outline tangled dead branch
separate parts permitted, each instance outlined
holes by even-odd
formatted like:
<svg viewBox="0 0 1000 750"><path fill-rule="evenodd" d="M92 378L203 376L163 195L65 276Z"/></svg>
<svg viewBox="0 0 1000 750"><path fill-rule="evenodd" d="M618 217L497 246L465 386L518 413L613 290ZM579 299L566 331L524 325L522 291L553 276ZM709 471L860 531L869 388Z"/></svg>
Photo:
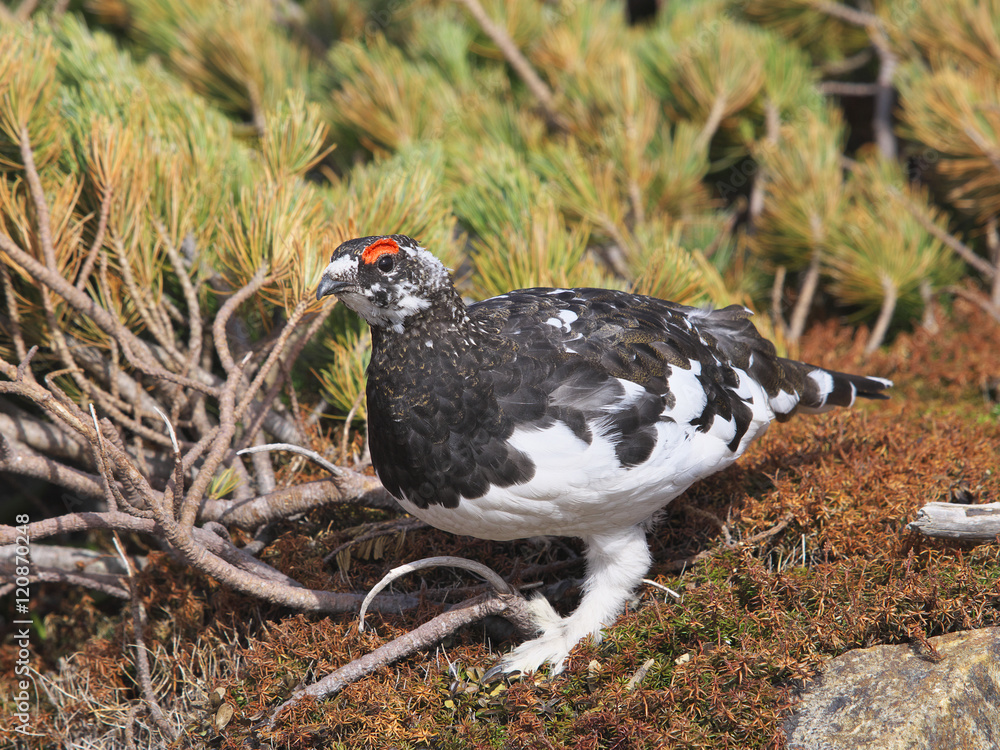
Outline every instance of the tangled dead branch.
<svg viewBox="0 0 1000 750"><path fill-rule="evenodd" d="M309 611L340 612L358 609L362 596L308 589L233 544L224 527L257 529L276 520L328 504L359 503L383 508L396 506L375 479L344 469L336 479L277 489L271 459L260 453L247 465L237 453L241 447L261 442L264 434L297 443L305 443L308 427L278 399L289 388L289 368L328 313L313 311L302 301L260 346L241 342L237 351L232 329L237 322L246 331L247 302L271 277L263 268L240 289L228 289L221 278L198 272L191 263L194 247L177 249L155 214L149 242L165 250L167 272L181 290L182 310L164 294L158 297L143 289L126 259L116 254L107 227L110 189L93 223L93 240L68 244L52 230L53 216L26 130L22 128L21 151L34 224L30 242L17 241L7 227L0 228L4 313L0 326L9 337L17 362L0 356L0 472L44 480L64 491L68 513L35 521L27 527L37 552L43 539L75 531L133 531L156 538L193 567L246 594L273 603ZM58 568L57 556L48 555L49 564L33 566L32 578L86 586L127 598L130 584L123 576ZM127 320L107 293L113 267L135 305L135 316ZM412 597L383 597L375 607L393 610L415 606ZM15 528L0 525L0 545L13 543ZM25 323L41 307L44 331ZM209 313L214 293L225 299L212 319ZM212 364L218 361L224 374L218 375Z"/></svg>

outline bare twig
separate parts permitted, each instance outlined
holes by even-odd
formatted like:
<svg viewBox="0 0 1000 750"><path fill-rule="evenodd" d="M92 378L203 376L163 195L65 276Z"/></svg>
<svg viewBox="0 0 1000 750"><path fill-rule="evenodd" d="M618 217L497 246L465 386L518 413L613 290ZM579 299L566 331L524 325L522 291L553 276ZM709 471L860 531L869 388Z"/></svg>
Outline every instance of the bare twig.
<svg viewBox="0 0 1000 750"><path fill-rule="evenodd" d="M117 392L122 401L132 404L134 408L150 414L158 402L128 374L115 367L108 361L107 352L96 347L79 345L74 344L72 348L74 360L85 370L93 376L97 377L112 393Z"/></svg>
<svg viewBox="0 0 1000 750"><path fill-rule="evenodd" d="M104 391L91 381L81 376L80 369L74 368L73 373L82 390L95 401L108 416L112 417L117 424L141 436L149 442L165 447L169 445L163 435L145 425L138 419L131 418L125 411L131 407L126 403L116 398ZM112 383L120 383L122 378L113 378Z"/></svg>
<svg viewBox="0 0 1000 750"><path fill-rule="evenodd" d="M186 357L177 349L173 328L169 320L152 298L152 290L136 282L132 269L132 264L126 261L118 264L118 271L134 306L145 326L159 344L162 351L166 352L176 367L183 367ZM118 257L127 259L130 251L124 247L119 239L115 238L115 244Z"/></svg>
<svg viewBox="0 0 1000 750"><path fill-rule="evenodd" d="M764 209L766 189L768 178L767 171L760 160L757 161L759 165L753 181L748 204L748 224L747 231L752 234ZM768 152L777 148L780 135L781 122L779 109L769 97L765 103L765 133L761 148Z"/></svg>
<svg viewBox="0 0 1000 750"><path fill-rule="evenodd" d="M347 462L347 448L352 422L366 395L364 389L360 389L355 398L349 411L345 418L345 423L342 431L341 446L341 460Z"/></svg>
<svg viewBox="0 0 1000 750"><path fill-rule="evenodd" d="M680 600L682 598L680 594L672 589L657 582L650 579L643 578L642 583L665 592L670 596L676 600Z"/></svg>
<svg viewBox="0 0 1000 750"><path fill-rule="evenodd" d="M993 179L1000 179L1000 156L978 129L972 126L966 126L964 129L965 134L972 140L991 164L998 175Z"/></svg>
<svg viewBox="0 0 1000 750"><path fill-rule="evenodd" d="M872 58L872 52L870 48L866 48L842 60L837 60L826 62L819 66L824 76L831 76L844 75L859 69L868 64Z"/></svg>
<svg viewBox="0 0 1000 750"><path fill-rule="evenodd" d="M1000 305L994 305L986 295L979 294L962 286L956 285L950 285L944 290L969 301L981 308L995 320L1000 324Z"/></svg>
<svg viewBox="0 0 1000 750"><path fill-rule="evenodd" d="M4 263L0 263L0 281L2 281L3 294L7 304L7 310L11 336L17 358L22 361L27 357L27 347L25 343L20 323L20 315L8 266Z"/></svg>
<svg viewBox="0 0 1000 750"><path fill-rule="evenodd" d="M266 359L259 369L253 381L243 395L236 407L235 414L237 420L243 419L249 407L253 404L257 394L264 382L278 362L286 344L293 333L298 323L305 314L309 304L308 300L302 299L296 306L283 327Z"/></svg>
<svg viewBox="0 0 1000 750"><path fill-rule="evenodd" d="M272 711L266 725L271 726L281 712L305 698L323 699L332 696L344 687L362 678L382 666L390 664L419 650L434 645L460 628L489 616L503 616L522 626L530 621L526 600L516 594L502 595L487 595L468 600L368 654L353 661L312 685L294 692L287 700Z"/></svg>
<svg viewBox="0 0 1000 750"><path fill-rule="evenodd" d="M253 597L306 611L335 613L352 612L358 609L364 597L358 594L308 589L236 547L215 533L198 527L192 529L192 536L198 547L198 553L211 563L205 566L196 561L192 566ZM112 530L143 533L158 538L164 538L165 532L156 521L119 512L101 513L68 513L28 524L28 531L33 541L64 533L95 530ZM386 612L400 612L417 606L418 598L406 595L383 595L373 603L374 608ZM0 525L0 545L15 544L19 533L17 527ZM225 575L215 575L224 560L228 570L238 571L236 583ZM64 576L73 576L65 571L55 571ZM59 580L71 580L64 577Z"/></svg>
<svg viewBox="0 0 1000 750"><path fill-rule="evenodd" d="M122 586L120 576L91 573L83 573L33 565L29 580L50 583L58 583L85 587L121 599L127 599L129 595L127 589ZM14 566L0 563L0 579L12 580L14 576Z"/></svg>
<svg viewBox="0 0 1000 750"><path fill-rule="evenodd" d="M133 634L136 656L135 662L137 675L143 697L154 721L162 734L170 740L176 739L176 730L170 725L157 700L153 686L144 635L146 619L137 588L132 567L116 534L113 537L115 547L128 573Z"/></svg>
<svg viewBox="0 0 1000 750"><path fill-rule="evenodd" d="M237 452L237 455L243 455L280 450L289 451L308 458L322 467L335 477L339 477L344 474L344 470L326 459L315 451L296 445L284 443L273 443L246 448Z"/></svg>
<svg viewBox="0 0 1000 750"><path fill-rule="evenodd" d="M20 368L14 368L0 358L0 369L13 380L9 382L0 381L0 393L10 393L28 398L55 418L89 441L91 436L89 422L85 414L58 389L49 379L58 373L51 373L46 379L47 389L38 383L23 376Z"/></svg>
<svg viewBox="0 0 1000 750"><path fill-rule="evenodd" d="M167 415L157 407L155 410L167 428L172 451L173 469L164 492L163 506L168 508L177 505L184 497L184 481L185 475L183 459L174 428Z"/></svg>
<svg viewBox="0 0 1000 750"><path fill-rule="evenodd" d="M773 324L786 336L788 335L788 326L784 319L782 308L782 304L784 291L784 284L787 272L787 268L783 265L779 265L776 270L772 286L771 297L771 316Z"/></svg>
<svg viewBox="0 0 1000 750"><path fill-rule="evenodd" d="M267 268L262 266L243 287L229 297L217 313L212 329L216 352L226 372L230 374L236 365L230 350L226 330L229 320L240 305L258 291L269 279Z"/></svg>
<svg viewBox="0 0 1000 750"><path fill-rule="evenodd" d="M715 134L724 117L729 104L727 97L724 93L720 92L713 102L712 107L700 132L696 141L698 148L706 148Z"/></svg>
<svg viewBox="0 0 1000 750"><path fill-rule="evenodd" d="M45 264L52 273L58 273L58 266L52 241L50 212L39 174L36 167L27 124L21 126L19 147L24 166L25 176L36 212L36 229Z"/></svg>
<svg viewBox="0 0 1000 750"><path fill-rule="evenodd" d="M114 189L107 187L102 197L97 226L94 239L86 255L84 263L79 272L75 286L80 291L85 290L104 241Z"/></svg>
<svg viewBox="0 0 1000 750"><path fill-rule="evenodd" d="M898 154L897 141L892 125L892 110L895 96L894 81L895 72L898 66L898 58L892 49L881 22L868 26L869 35L876 49L880 64L876 82L877 88L873 116L873 127L877 144L880 152L886 159L895 160Z"/></svg>
<svg viewBox="0 0 1000 750"><path fill-rule="evenodd" d="M829 96L862 97L874 96L878 94L880 90L879 84L873 83L845 82L839 81L826 81L818 84L819 90L824 94Z"/></svg>
<svg viewBox="0 0 1000 750"><path fill-rule="evenodd" d="M799 295L792 312L788 327L788 338L792 341L798 341L804 331L809 311L819 282L821 269L821 258L819 250L814 250L810 259L810 263L803 277Z"/></svg>
<svg viewBox="0 0 1000 750"><path fill-rule="evenodd" d="M89 451L89 444L82 440L78 432L67 429L62 422L46 422L28 414L8 403L0 403L0 407L11 413L0 413L0 435L6 436L48 456L53 459L62 459L68 461L88 463L92 460Z"/></svg>
<svg viewBox="0 0 1000 750"><path fill-rule="evenodd" d="M384 576L369 592L361 606L358 625L359 632L363 632L366 611L371 600L393 581L409 573L436 567L456 567L473 572L481 576L494 587L496 593L502 596L508 596L514 593L513 589L493 570L479 562L454 556L439 556L420 560L396 567Z"/></svg>
<svg viewBox="0 0 1000 750"><path fill-rule="evenodd" d="M108 554L78 547L39 543L31 545L31 566L71 572L113 577L123 575L127 572L116 555ZM17 545L0 545L0 564L14 564L17 557Z"/></svg>
<svg viewBox="0 0 1000 750"><path fill-rule="evenodd" d="M274 469L270 455L265 451L251 454L251 461L254 471L255 485L257 494L264 494L272 492L277 487L277 482ZM253 441L254 445L263 445L263 435L259 429L254 436ZM233 462L233 466L243 466L238 453Z"/></svg>
<svg viewBox="0 0 1000 750"><path fill-rule="evenodd" d="M732 237L740 218L740 212L737 210L731 212L722 228L702 253L706 259L709 259L718 252L723 243Z"/></svg>
<svg viewBox="0 0 1000 750"><path fill-rule="evenodd" d="M210 500L206 501L200 517L207 520L214 519L226 525L249 530L270 522L329 505L345 504L399 511L399 505L383 487L377 478L342 469L343 473L334 481L326 480L301 484L295 487L279 489L269 494L239 503L225 504Z"/></svg>
<svg viewBox="0 0 1000 750"><path fill-rule="evenodd" d="M830 0L812 0L810 3L816 10L844 21L850 24L866 28L880 23L879 18L874 14L837 3Z"/></svg>
<svg viewBox="0 0 1000 750"><path fill-rule="evenodd" d="M875 103L872 122L877 146L884 157L894 160L897 156L897 143L892 127L892 109L895 92L893 82L899 60L892 49L880 18L875 14L850 7L831 0L811 0L810 5L819 11L853 25L865 28L879 59L880 64L874 91Z"/></svg>
<svg viewBox="0 0 1000 750"><path fill-rule="evenodd" d="M227 455L232 451L231 442L236 430L237 415L235 413L236 390L243 378L243 370L252 356L248 352L236 369L230 372L229 379L222 391L219 404L220 409L219 424L207 455L185 495L179 517L181 528L186 530L193 526L197 516L198 508L217 470Z"/></svg>
<svg viewBox="0 0 1000 750"><path fill-rule="evenodd" d="M202 331L203 325L197 291L188 274L186 265L179 251L170 240L169 236L162 222L156 221L155 225L158 233L164 245L181 287L187 307L189 332L187 366L185 370L185 375L195 368L200 358L203 344L202 337ZM189 235L183 242L194 242L193 238Z"/></svg>
<svg viewBox="0 0 1000 750"><path fill-rule="evenodd" d="M252 405L256 415L246 428L246 438L252 438L264 427L273 435L286 442L298 442L288 437L288 432L279 432L269 428L270 424L277 422L279 418L272 408L284 382L288 379L287 369L282 367L282 374L269 389L266 394ZM333 306L327 306L318 314L314 316L304 333L299 337L289 349L287 355L284 359L285 363L296 361L307 342L311 340L333 310ZM283 339L274 344L277 348L283 346ZM236 447L241 448L247 441L242 440ZM293 325L290 319L286 325ZM295 434L299 430L295 428Z"/></svg>
<svg viewBox="0 0 1000 750"><path fill-rule="evenodd" d="M104 462L107 453L104 446L102 431L96 415L94 404L90 403L90 412L94 427L95 449L95 457L101 474L103 494L109 510L116 513L120 508L129 506L126 502L119 503L118 499L122 496L114 485L113 474Z"/></svg>

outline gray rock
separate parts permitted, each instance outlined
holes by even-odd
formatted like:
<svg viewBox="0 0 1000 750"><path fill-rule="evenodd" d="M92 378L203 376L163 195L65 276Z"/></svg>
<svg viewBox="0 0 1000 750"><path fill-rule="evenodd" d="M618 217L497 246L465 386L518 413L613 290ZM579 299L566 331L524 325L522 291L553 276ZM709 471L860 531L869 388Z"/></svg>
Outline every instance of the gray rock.
<svg viewBox="0 0 1000 750"><path fill-rule="evenodd" d="M852 651L828 662L823 674L803 687L801 702L784 726L790 750L920 750L986 750L1000 747L1000 628L994 627L929 638L933 650L908 645L875 647Z"/></svg>

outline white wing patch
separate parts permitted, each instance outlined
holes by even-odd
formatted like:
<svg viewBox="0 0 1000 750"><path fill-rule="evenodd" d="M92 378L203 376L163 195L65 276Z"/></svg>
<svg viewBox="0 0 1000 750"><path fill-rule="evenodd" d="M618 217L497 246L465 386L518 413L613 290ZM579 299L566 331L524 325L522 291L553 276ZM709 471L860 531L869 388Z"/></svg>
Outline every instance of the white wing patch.
<svg viewBox="0 0 1000 750"><path fill-rule="evenodd" d="M556 315L548 318L543 323L555 327L566 333L571 332L571 324L577 320L579 316L571 310L560 310Z"/></svg>
<svg viewBox="0 0 1000 750"><path fill-rule="evenodd" d="M568 329L569 326L579 318L577 314L571 310L561 310L558 315L566 325Z"/></svg>
<svg viewBox="0 0 1000 750"><path fill-rule="evenodd" d="M703 413L707 405L707 395L702 384L697 377L701 372L701 363L697 361L691 361L691 368L686 370L679 367L671 367L667 380L669 388L675 399L675 405L665 414L677 422L685 425Z"/></svg>
<svg viewBox="0 0 1000 750"><path fill-rule="evenodd" d="M814 369L808 373L807 377L815 382L819 396L819 400L821 404L825 403L827 398L834 389L834 377L829 373L820 369Z"/></svg>
<svg viewBox="0 0 1000 750"><path fill-rule="evenodd" d="M775 413L782 414L787 414L796 408L799 402L798 396L782 389L776 396L770 399L771 406Z"/></svg>

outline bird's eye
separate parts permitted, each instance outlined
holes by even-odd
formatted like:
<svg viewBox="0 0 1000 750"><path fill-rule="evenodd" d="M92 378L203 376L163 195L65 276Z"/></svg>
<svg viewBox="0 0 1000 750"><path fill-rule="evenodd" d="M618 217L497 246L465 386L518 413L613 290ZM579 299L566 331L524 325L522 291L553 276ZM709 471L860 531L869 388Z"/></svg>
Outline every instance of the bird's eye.
<svg viewBox="0 0 1000 750"><path fill-rule="evenodd" d="M393 270L395 264L394 259L391 255L382 255L377 261L377 266L380 271L387 273Z"/></svg>

